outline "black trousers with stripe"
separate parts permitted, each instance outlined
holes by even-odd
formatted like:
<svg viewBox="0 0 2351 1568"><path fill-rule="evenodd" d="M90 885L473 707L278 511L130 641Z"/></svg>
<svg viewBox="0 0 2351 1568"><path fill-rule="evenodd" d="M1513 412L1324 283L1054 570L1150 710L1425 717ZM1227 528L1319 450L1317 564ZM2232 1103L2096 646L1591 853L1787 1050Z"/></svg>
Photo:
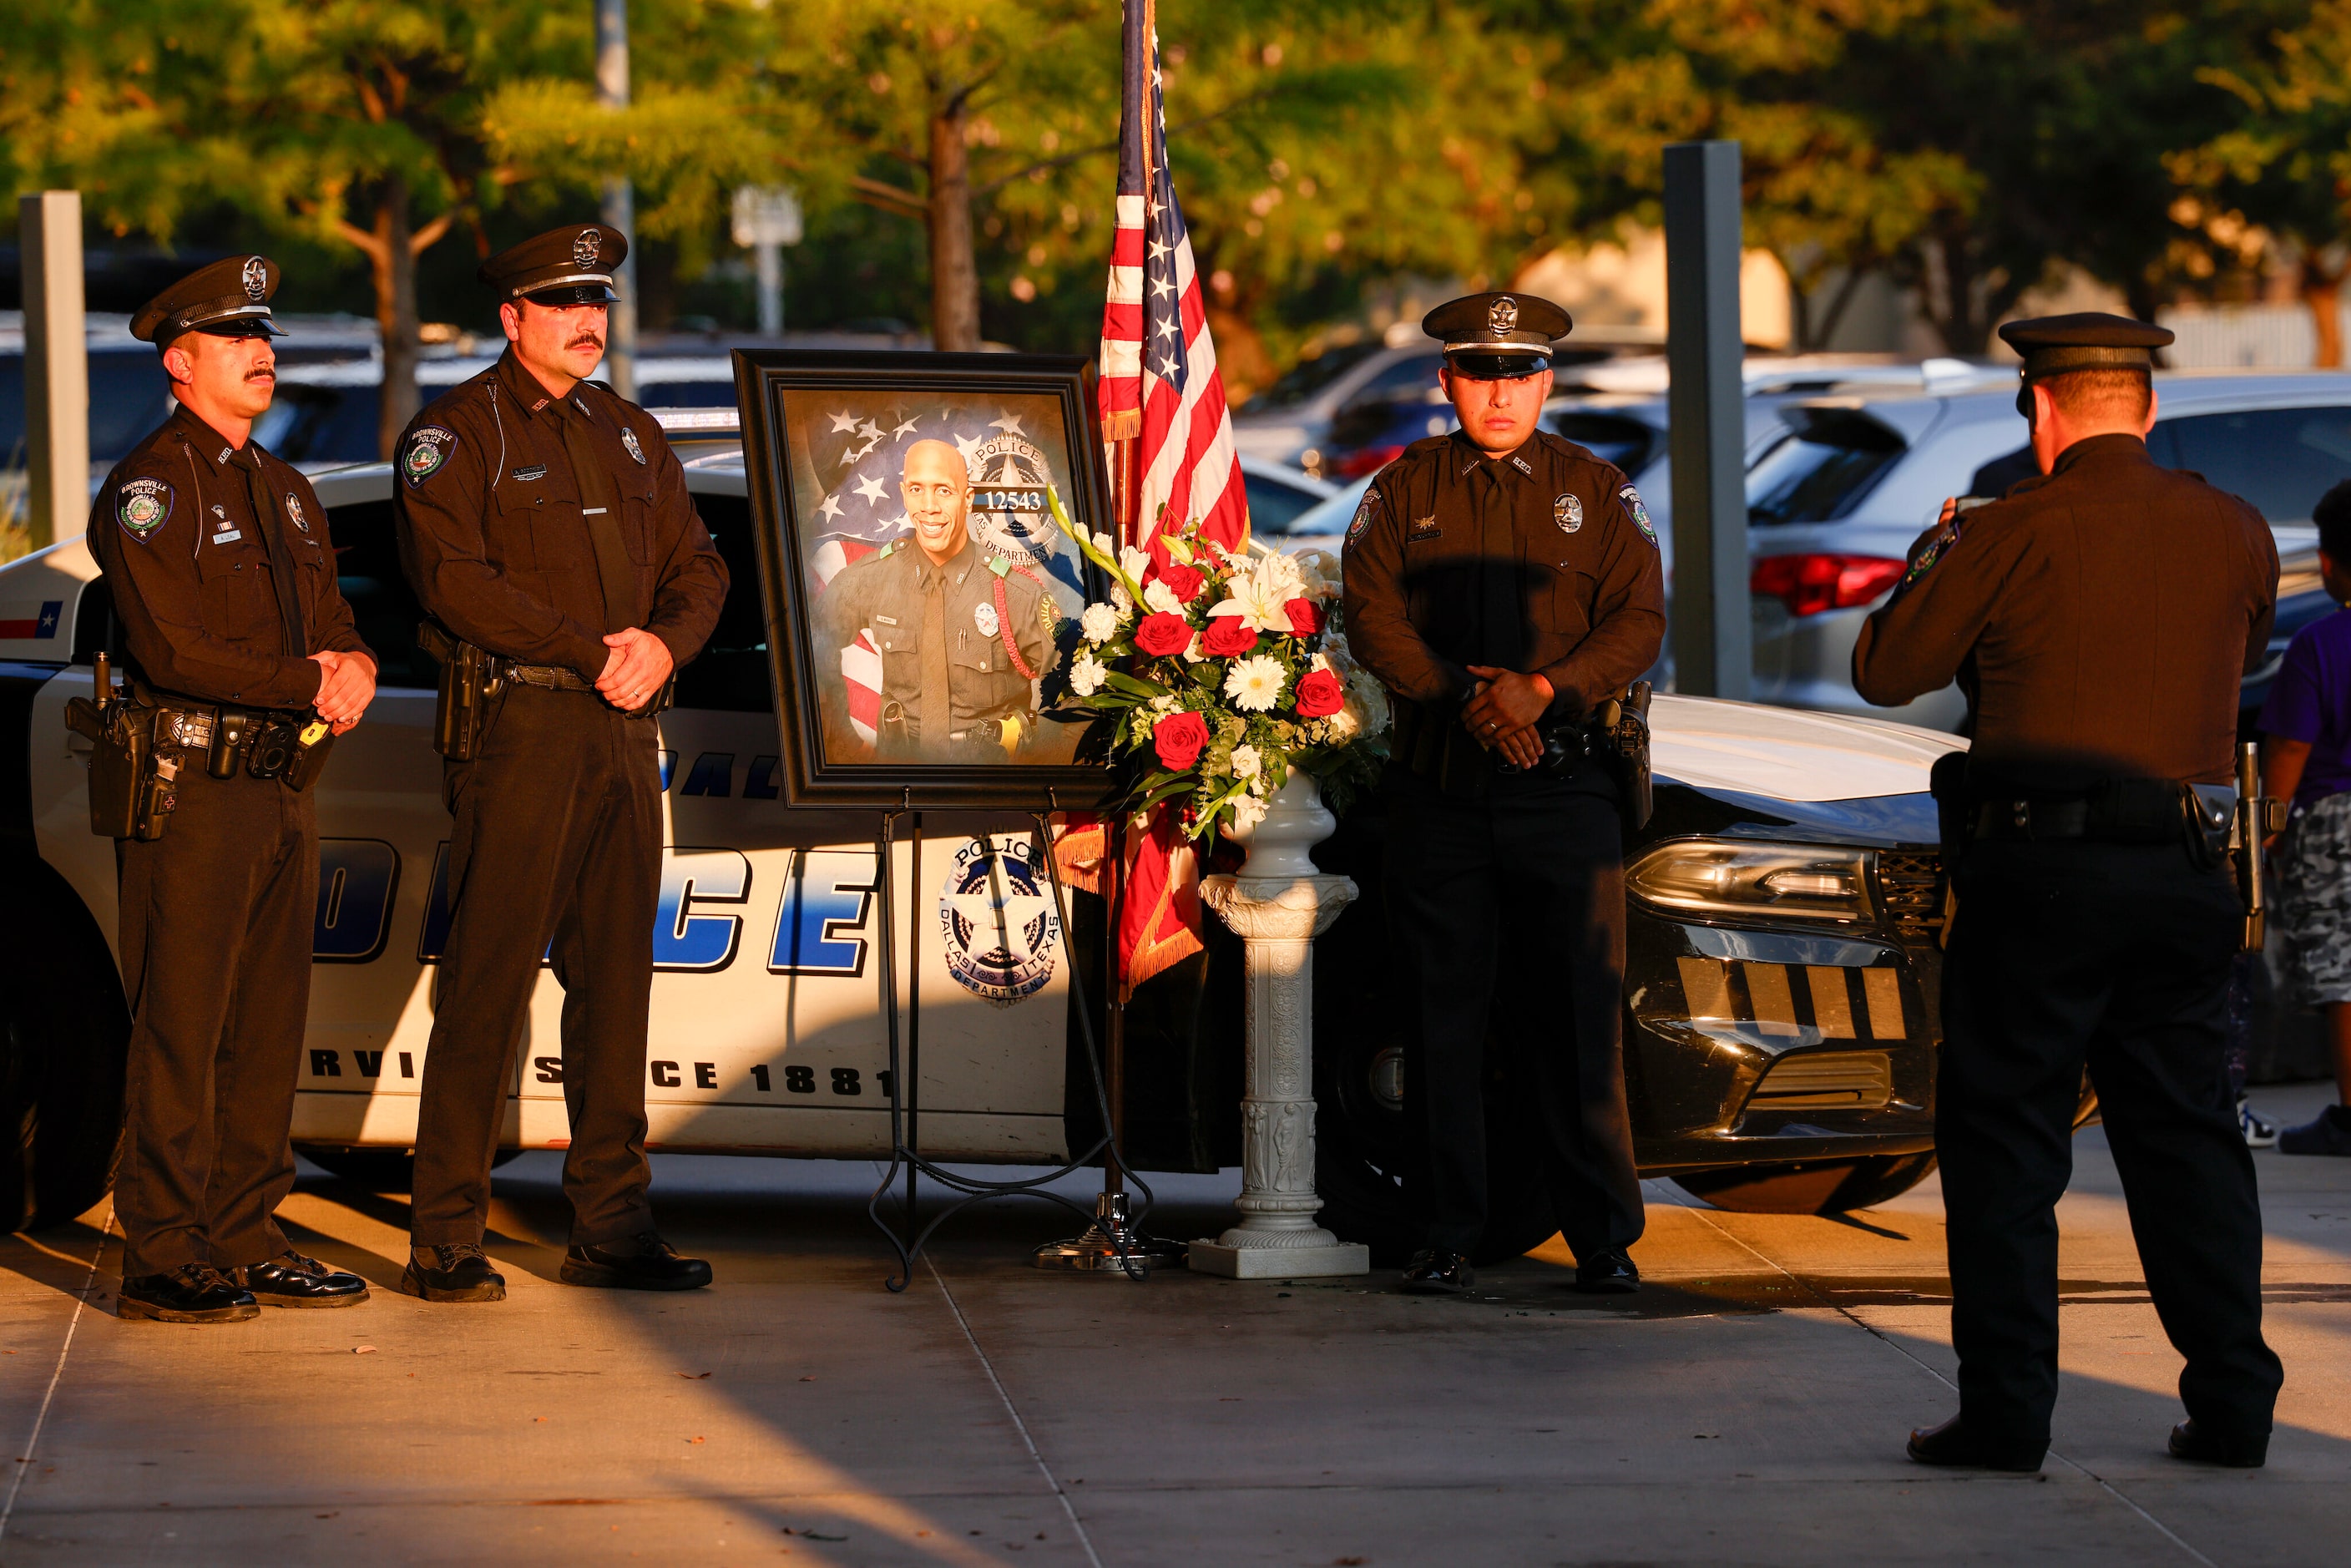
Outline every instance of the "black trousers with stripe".
<svg viewBox="0 0 2351 1568"><path fill-rule="evenodd" d="M1430 1218L1429 1246L1468 1255L1475 1250L1488 1218L1486 1088L1490 1023L1512 1054L1511 1082L1538 1145L1539 1168L1564 1240L1580 1260L1636 1241L1646 1227L1625 1090L1621 1020L1625 921L1619 820L1604 781L1498 776L1481 799L1449 794L1403 768L1390 768L1386 789L1386 850L1382 874L1394 947L1409 968L1405 993L1416 1010L1415 1050L1407 1061L1406 1114L1416 1119L1426 1143L1424 1206Z"/></svg>
<svg viewBox="0 0 2351 1568"><path fill-rule="evenodd" d="M2054 1209L2072 1176L2072 1124L2085 1066L2097 1095L2151 1296L2171 1343L2187 1359L2179 1391L2198 1425L2225 1436L2267 1434L2283 1370L2261 1334L2262 1223L2252 1161L2239 1129L2226 1071L2225 989L2242 910L2225 872L2192 868L2182 846L1986 841L1969 846L1944 973L1944 1032L1936 1113L1963 1414L1972 1428L2032 1443L2047 1439L2058 1386L2059 1232Z"/></svg>

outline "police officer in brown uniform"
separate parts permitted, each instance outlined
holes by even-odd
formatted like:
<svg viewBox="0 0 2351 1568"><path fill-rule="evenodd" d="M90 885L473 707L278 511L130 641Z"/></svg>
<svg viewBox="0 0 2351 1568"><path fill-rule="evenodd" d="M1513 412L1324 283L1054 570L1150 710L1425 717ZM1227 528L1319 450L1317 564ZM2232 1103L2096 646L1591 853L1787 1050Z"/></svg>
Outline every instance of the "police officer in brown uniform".
<svg viewBox="0 0 2351 1568"><path fill-rule="evenodd" d="M1487 1215L1484 1084L1490 1011L1501 1006L1504 1037L1522 1041L1518 1085L1536 1121L1543 1180L1584 1291L1632 1291L1639 1281L1627 1250L1645 1228L1623 1081L1620 1022L1625 902L1615 783L1581 747L1583 721L1654 663L1663 640L1662 580L1656 538L1635 489L1616 468L1535 423L1551 388L1550 346L1572 329L1566 311L1531 296L1485 293L1430 311L1423 329L1445 341L1444 385L1461 420L1456 434L1415 442L1374 481L1349 528L1344 551L1346 630L1354 653L1394 695L1396 725L1386 785L1385 900L1416 1026L1406 1091L1426 1139L1429 1242L1404 1275L1410 1291L1462 1291Z"/></svg>
<svg viewBox="0 0 2351 1568"><path fill-rule="evenodd" d="M528 1004L545 954L563 988L563 1083L572 1134L563 1174L574 1217L561 1278L575 1284L676 1291L708 1283L708 1264L678 1256L656 1232L647 1195L645 1046L663 823L654 712L674 670L702 650L724 601L728 576L692 505L680 465L650 414L585 379L601 359L612 272L627 247L617 230L588 223L547 232L485 261L477 276L496 291L509 347L497 364L424 407L399 444L396 518L406 572L426 611L448 634L490 654L499 682L474 756L444 763L444 791L454 815L449 867L453 915L421 1092L412 1215L412 1260L400 1289L432 1301L499 1301L505 1285L481 1249L496 1145Z"/></svg>
<svg viewBox="0 0 2351 1568"><path fill-rule="evenodd" d="M2271 531L2251 505L2151 461L2143 439L2156 419L2151 351L2173 340L2168 330L2111 315L2085 314L2010 323L2000 333L2024 358L2020 396L2041 474L1963 513L1953 503L1918 541L1894 598L1867 620L1853 656L1855 686L1870 702L1896 706L1958 680L1970 701L1973 735L1961 781L1949 758L1936 775L1958 897L1945 962L1937 1112L1961 1405L1956 1418L1910 1437L1910 1456L1929 1464L2034 1471L2046 1451L2058 1381L2058 1201L2071 1176L2071 1135L2085 1066L2096 1092L2154 1302L2185 1367L2179 1385L2189 1416L2170 1437L2174 1455L2241 1467L2262 1463L2282 1368L2261 1334L2262 1216L2225 1071L2225 989L2244 914L2215 842L2228 821L2240 679L2264 658L2280 570Z"/></svg>
<svg viewBox="0 0 2351 1568"><path fill-rule="evenodd" d="M826 647L846 647L863 629L883 659L883 684L874 753L882 759L940 760L1011 757L1036 728L1034 682L1053 666L1054 606L1036 576L976 544L967 527L971 486L966 464L953 444L926 439L908 447L900 481L911 533L838 571L816 602Z"/></svg>
<svg viewBox="0 0 2351 1568"><path fill-rule="evenodd" d="M119 1315L187 1323L255 1317L258 1305L345 1306L366 1299L365 1281L293 1252L273 1217L296 1176L288 1136L307 1011L318 882L314 783L326 737L355 726L373 696L375 664L340 592L325 511L304 476L250 441L251 423L273 401L275 264L244 256L206 267L157 296L132 319L133 336L156 344L179 406L110 474L94 504L88 533L128 644L130 719L147 736L172 801L159 837L118 839L121 964L134 1019L129 1050L125 1144L114 1193L126 1239Z"/></svg>

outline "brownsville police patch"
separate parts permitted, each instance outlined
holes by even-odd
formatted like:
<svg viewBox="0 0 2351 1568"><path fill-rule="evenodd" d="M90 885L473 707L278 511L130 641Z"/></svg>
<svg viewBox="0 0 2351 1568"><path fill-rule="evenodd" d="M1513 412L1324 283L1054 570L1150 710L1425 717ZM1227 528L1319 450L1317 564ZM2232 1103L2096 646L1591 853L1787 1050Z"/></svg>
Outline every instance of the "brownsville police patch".
<svg viewBox="0 0 2351 1568"><path fill-rule="evenodd" d="M169 483L150 476L127 480L120 488L118 498L118 521L125 532L142 542L169 522L175 496Z"/></svg>

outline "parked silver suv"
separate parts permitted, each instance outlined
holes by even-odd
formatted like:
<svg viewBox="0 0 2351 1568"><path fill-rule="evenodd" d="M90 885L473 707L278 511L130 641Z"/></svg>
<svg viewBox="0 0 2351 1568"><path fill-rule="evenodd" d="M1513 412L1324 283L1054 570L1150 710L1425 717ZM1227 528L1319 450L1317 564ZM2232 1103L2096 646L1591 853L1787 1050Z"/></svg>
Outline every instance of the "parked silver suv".
<svg viewBox="0 0 2351 1568"><path fill-rule="evenodd" d="M1947 496L1994 496L2036 471L2011 385L1949 395L1835 396L1802 400L1780 410L1787 429L1750 451L1747 485L1752 569L1755 700L1887 718L1950 730L1962 720L1965 703L1955 686L1892 711L1870 707L1851 687L1851 653L1862 622L1899 580L1908 546L1937 517ZM2351 377L2321 373L2168 372L2158 375L2158 421L2148 444L2157 463L2192 471L2257 506L2276 531L2284 574L2270 667L2246 678L2245 703L2257 706L2293 631L2332 607L2318 590L2311 507L2331 485L2351 476Z"/></svg>

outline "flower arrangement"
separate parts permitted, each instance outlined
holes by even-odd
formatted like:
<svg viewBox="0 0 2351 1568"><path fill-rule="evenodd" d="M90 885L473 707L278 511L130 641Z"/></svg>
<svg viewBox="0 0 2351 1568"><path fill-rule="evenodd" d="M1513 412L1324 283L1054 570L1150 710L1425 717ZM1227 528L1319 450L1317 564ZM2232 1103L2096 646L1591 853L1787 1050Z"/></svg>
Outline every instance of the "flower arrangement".
<svg viewBox="0 0 2351 1568"><path fill-rule="evenodd" d="M1134 772L1128 804L1138 812L1166 803L1193 839L1220 824L1244 831L1257 822L1294 767L1313 775L1338 810L1374 777L1385 754L1390 709L1381 684L1353 661L1343 632L1338 562L1327 553L1232 552L1199 535L1197 522L1160 538L1157 554L1072 526L1055 497L1052 515L1082 553L1113 580L1111 600L1088 605L1081 618L1082 643L1067 671L1071 700L1110 720L1109 754Z"/></svg>

